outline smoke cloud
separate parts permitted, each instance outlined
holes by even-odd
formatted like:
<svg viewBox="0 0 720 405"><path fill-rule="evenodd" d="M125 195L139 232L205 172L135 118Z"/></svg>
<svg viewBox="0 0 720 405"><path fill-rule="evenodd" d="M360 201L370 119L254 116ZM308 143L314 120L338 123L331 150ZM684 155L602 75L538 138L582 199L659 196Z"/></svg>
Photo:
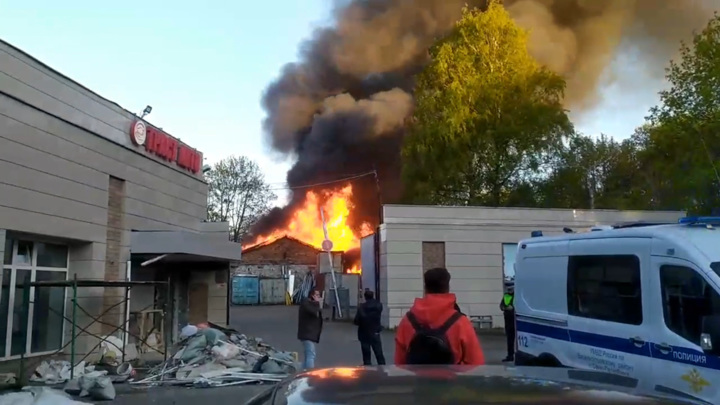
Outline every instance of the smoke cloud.
<svg viewBox="0 0 720 405"><path fill-rule="evenodd" d="M427 62L427 50L435 39L447 33L460 16L463 5L483 7L485 0L346 0L336 4L333 27L318 29L300 48L300 61L284 66L279 78L267 88L262 100L267 116L264 122L266 139L273 150L296 160L286 179L291 187L322 183L348 175L377 170L381 186L379 198L375 178L371 176L354 180L354 208L349 221L358 228L365 220L377 225L380 199L385 203L397 200L400 190L400 150L404 134L403 122L411 114L413 78ZM591 110L599 101L598 90L609 81L622 79L619 72L609 71L610 63L619 52L631 53L645 76L631 80L639 86L662 78L667 61L677 52L680 40L689 38L694 30L703 27L711 17L713 9L720 8L720 0L505 0L505 7L520 25L530 30L530 52L541 62L567 78L566 106L573 111ZM259 235L283 226L294 208L305 201L304 189L294 192L287 207L275 210L256 224L252 232ZM330 191L345 184L316 186L313 191Z"/></svg>

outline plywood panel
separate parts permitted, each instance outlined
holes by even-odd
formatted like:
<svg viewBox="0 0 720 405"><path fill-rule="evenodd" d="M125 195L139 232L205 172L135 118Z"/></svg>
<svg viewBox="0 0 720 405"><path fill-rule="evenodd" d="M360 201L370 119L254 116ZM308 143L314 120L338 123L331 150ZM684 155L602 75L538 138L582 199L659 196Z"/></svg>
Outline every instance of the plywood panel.
<svg viewBox="0 0 720 405"><path fill-rule="evenodd" d="M424 272L432 268L439 267L445 267L445 242L422 242L422 267Z"/></svg>
<svg viewBox="0 0 720 405"><path fill-rule="evenodd" d="M189 309L188 320L190 324L195 324L207 322L208 318L208 295L209 297L208 285L204 283L191 283L189 287Z"/></svg>

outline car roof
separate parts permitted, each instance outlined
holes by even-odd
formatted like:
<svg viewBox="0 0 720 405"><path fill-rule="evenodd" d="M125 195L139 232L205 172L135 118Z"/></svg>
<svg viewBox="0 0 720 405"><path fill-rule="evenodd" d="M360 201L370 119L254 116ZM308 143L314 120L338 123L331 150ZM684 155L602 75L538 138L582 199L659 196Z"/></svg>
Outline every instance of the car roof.
<svg viewBox="0 0 720 405"><path fill-rule="evenodd" d="M382 366L378 367L334 368L314 370L300 374L276 386L271 399L266 392L265 397L247 404L275 404L294 405L317 404L386 404L390 405L407 404L440 404L444 403L461 404L631 404L694 404L703 403L684 400L642 397L630 387L637 386L637 380L603 372L577 370L562 368L487 366Z"/></svg>

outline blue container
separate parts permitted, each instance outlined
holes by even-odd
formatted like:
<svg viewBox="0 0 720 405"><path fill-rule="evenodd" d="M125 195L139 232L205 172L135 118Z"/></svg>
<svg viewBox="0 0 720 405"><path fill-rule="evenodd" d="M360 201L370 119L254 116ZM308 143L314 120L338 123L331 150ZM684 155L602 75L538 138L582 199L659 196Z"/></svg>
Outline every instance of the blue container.
<svg viewBox="0 0 720 405"><path fill-rule="evenodd" d="M235 275L232 279L232 288L231 303L234 305L255 305L259 304L259 278L256 276Z"/></svg>

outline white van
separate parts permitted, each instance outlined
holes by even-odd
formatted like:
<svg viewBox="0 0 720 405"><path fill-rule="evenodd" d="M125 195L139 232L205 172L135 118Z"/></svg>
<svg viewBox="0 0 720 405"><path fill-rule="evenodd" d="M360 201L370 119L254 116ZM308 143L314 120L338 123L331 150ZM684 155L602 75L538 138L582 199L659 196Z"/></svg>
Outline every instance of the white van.
<svg viewBox="0 0 720 405"><path fill-rule="evenodd" d="M557 366L613 372L620 383L639 388L649 394L676 396L720 405L720 218L710 217L682 218L677 224L657 225L632 224L582 233L572 233L551 237L538 236L519 242L515 266L515 299L517 342L516 365Z"/></svg>

